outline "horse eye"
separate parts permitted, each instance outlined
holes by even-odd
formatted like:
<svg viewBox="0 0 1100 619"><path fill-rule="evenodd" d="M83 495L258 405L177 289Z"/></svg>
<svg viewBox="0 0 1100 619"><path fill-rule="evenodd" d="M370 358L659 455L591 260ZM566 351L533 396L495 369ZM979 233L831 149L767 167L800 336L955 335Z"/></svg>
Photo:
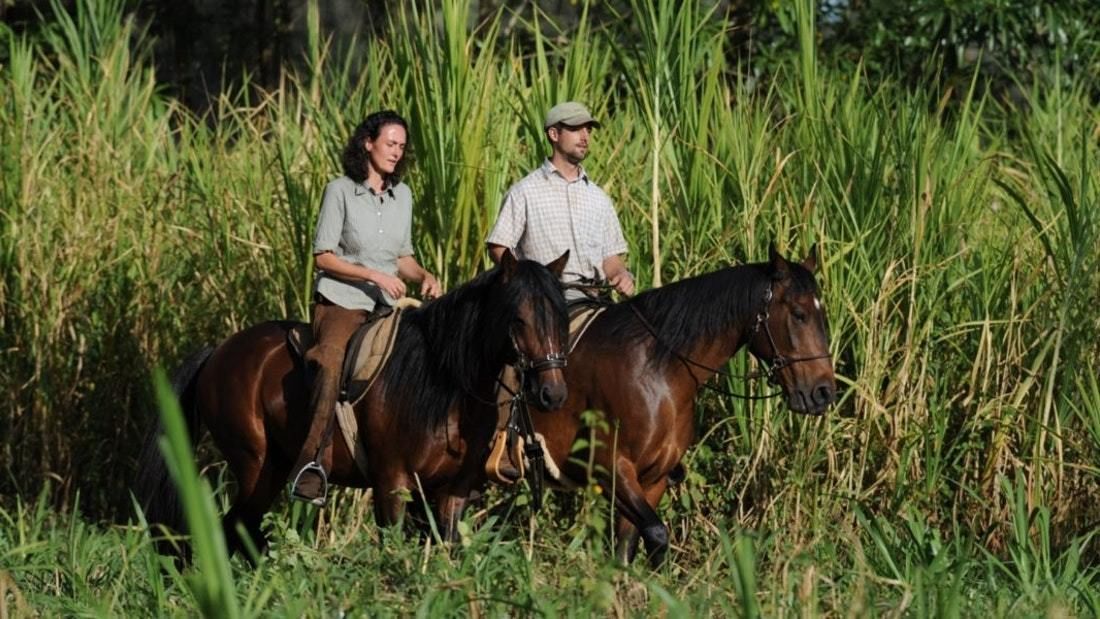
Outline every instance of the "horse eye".
<svg viewBox="0 0 1100 619"><path fill-rule="evenodd" d="M793 312L793 317L799 322L805 322L807 317L806 313L802 310L800 308L796 308Z"/></svg>

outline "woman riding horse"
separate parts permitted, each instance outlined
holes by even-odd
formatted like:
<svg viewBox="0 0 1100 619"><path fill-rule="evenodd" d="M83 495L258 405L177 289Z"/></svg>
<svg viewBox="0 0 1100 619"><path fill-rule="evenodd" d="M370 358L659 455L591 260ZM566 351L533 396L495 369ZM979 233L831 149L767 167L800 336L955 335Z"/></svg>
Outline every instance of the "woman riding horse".
<svg viewBox="0 0 1100 619"><path fill-rule="evenodd" d="M407 493L425 492L448 539L452 537L467 494L483 479L482 467L495 424L493 405L497 377L503 367L514 364L527 371L531 399L549 410L559 407L567 395L563 374L567 324L564 298L558 283L568 253L546 266L530 261L517 261L509 254L497 267L420 308L403 311L391 358L354 410L368 464L364 473L343 441L334 441L329 481L344 486L374 488L376 520L383 525L400 521ZM237 495L222 522L231 550L244 546L236 527L242 525L260 549L265 543L260 521L280 493L305 440L310 421L304 364L287 343L288 332L298 323L268 321L231 336L217 348L191 357L172 380L193 440L198 440L200 422L207 427L237 481ZM155 432L146 441L136 493L149 522L180 532L183 523L174 488L159 452Z"/></svg>

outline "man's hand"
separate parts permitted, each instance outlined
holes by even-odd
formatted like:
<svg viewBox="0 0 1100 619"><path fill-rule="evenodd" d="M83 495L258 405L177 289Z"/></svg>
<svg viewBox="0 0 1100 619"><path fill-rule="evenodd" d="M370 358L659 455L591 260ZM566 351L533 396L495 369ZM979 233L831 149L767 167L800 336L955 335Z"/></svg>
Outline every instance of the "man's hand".
<svg viewBox="0 0 1100 619"><path fill-rule="evenodd" d="M633 275L629 270L623 269L608 278L608 283L624 296L633 296L635 289L635 284Z"/></svg>
<svg viewBox="0 0 1100 619"><path fill-rule="evenodd" d="M377 272L371 280L388 295L394 299L398 299L404 297L406 293L406 286L404 282L397 277L383 273Z"/></svg>
<svg viewBox="0 0 1100 619"><path fill-rule="evenodd" d="M425 274L421 283L421 295L426 299L433 299L442 295L442 288L438 280L431 273L425 273Z"/></svg>

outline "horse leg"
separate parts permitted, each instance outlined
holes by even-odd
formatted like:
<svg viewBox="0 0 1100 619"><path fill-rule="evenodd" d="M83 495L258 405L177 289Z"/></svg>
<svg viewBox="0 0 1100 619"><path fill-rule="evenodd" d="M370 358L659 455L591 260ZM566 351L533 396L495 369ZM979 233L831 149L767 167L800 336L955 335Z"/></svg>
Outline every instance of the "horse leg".
<svg viewBox="0 0 1100 619"><path fill-rule="evenodd" d="M632 563L636 555L640 535L638 530L631 521L621 514L616 516L616 557L622 564L627 565Z"/></svg>
<svg viewBox="0 0 1100 619"><path fill-rule="evenodd" d="M261 465L259 457L251 456L242 462L238 462L232 467L238 482L238 490L232 506L222 519L222 525L230 554L238 550L244 554L247 546L238 531L238 524L242 525L258 552L262 553L266 548L267 540L261 529L262 518L281 491L283 483L289 473L288 461L270 452ZM247 556L251 562L253 557Z"/></svg>
<svg viewBox="0 0 1100 619"><path fill-rule="evenodd" d="M405 505L408 494L412 489L407 476L398 474L379 475L375 486L374 497L376 522L379 526L387 527L402 523L405 513Z"/></svg>
<svg viewBox="0 0 1100 619"><path fill-rule="evenodd" d="M619 458L615 471L615 502L617 510L634 526L636 533L644 540L648 559L652 567L657 568L663 563L669 544L668 530L648 500L651 493L659 500L668 482L663 480L650 488L650 493L643 489L640 483L633 463L623 458ZM636 540L630 541L630 532L623 527L617 527L620 533L625 534L617 551L620 558L631 558L637 546Z"/></svg>
<svg viewBox="0 0 1100 619"><path fill-rule="evenodd" d="M454 488L443 488L434 496L435 511L441 537L444 542L454 542L459 541L458 526L466 507L468 496L468 492L462 492Z"/></svg>

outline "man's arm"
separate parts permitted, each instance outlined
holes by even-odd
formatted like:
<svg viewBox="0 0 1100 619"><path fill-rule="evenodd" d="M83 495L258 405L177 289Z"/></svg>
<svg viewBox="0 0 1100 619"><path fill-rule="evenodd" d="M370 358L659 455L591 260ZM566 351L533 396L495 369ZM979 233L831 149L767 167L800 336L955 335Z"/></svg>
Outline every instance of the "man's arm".
<svg viewBox="0 0 1100 619"><path fill-rule="evenodd" d="M490 257L494 264L499 265L504 252L508 250L508 248L504 246L489 242L487 244Z"/></svg>
<svg viewBox="0 0 1100 619"><path fill-rule="evenodd" d="M605 258L602 265L609 284L625 296L633 296L635 289L634 276L629 270L620 255L616 254Z"/></svg>
<svg viewBox="0 0 1100 619"><path fill-rule="evenodd" d="M398 257L397 263L398 276L408 281L421 284L421 292L424 297L429 299L437 297L442 294L442 289L437 279L430 273L424 269L412 255Z"/></svg>

